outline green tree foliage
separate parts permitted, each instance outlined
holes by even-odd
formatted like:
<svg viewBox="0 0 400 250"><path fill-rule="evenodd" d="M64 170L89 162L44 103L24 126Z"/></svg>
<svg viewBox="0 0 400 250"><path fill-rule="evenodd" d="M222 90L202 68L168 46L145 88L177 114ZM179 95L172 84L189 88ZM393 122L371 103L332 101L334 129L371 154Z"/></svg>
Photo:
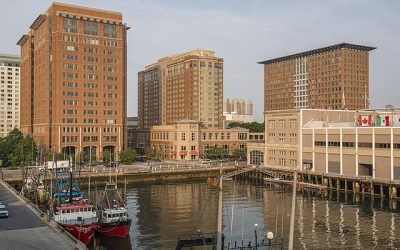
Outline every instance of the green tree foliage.
<svg viewBox="0 0 400 250"><path fill-rule="evenodd" d="M136 151L133 149L127 149L123 151L122 151L120 155L120 162L124 164L130 164L135 161L136 155Z"/></svg>
<svg viewBox="0 0 400 250"><path fill-rule="evenodd" d="M246 157L247 154L246 149L237 149L232 152L232 156L242 158Z"/></svg>
<svg viewBox="0 0 400 250"><path fill-rule="evenodd" d="M151 159L155 159L160 157L161 153L158 147L153 146L149 146L145 151L145 155Z"/></svg>
<svg viewBox="0 0 400 250"><path fill-rule="evenodd" d="M0 139L0 158L3 167L16 166L29 165L33 165L38 153L36 144L31 136L26 136L24 137L22 133L15 127L6 137Z"/></svg>
<svg viewBox="0 0 400 250"><path fill-rule="evenodd" d="M103 153L103 163L109 164L108 163L110 162L110 158L111 154L108 150L104 150Z"/></svg>
<svg viewBox="0 0 400 250"><path fill-rule="evenodd" d="M54 158L58 161L64 160L65 157L63 153L61 152L57 152L53 153L53 151L49 150L48 152L47 150L46 160L49 161L53 161Z"/></svg>
<svg viewBox="0 0 400 250"><path fill-rule="evenodd" d="M245 123L231 122L233 123L229 123L228 126L229 128L240 127L244 128L249 129L250 132L264 132L265 130L265 125L264 121L263 123L253 122L249 123Z"/></svg>
<svg viewBox="0 0 400 250"><path fill-rule="evenodd" d="M206 151L206 154L207 158L212 159L219 159L225 157L227 155L223 147L219 146L209 146Z"/></svg>

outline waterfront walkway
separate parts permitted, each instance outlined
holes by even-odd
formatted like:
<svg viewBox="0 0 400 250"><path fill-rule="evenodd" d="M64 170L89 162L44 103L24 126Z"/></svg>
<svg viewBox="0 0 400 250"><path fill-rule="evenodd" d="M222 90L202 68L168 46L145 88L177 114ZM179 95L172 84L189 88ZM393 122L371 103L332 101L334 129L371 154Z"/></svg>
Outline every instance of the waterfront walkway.
<svg viewBox="0 0 400 250"><path fill-rule="evenodd" d="M22 198L17 196L6 183L0 180L0 199L2 204L6 205L9 211L9 218L0 218L0 249L5 250L17 250L54 249L58 249L62 250L67 249L76 249L76 242L58 229L50 227L40 218L40 214L32 208L30 208Z"/></svg>

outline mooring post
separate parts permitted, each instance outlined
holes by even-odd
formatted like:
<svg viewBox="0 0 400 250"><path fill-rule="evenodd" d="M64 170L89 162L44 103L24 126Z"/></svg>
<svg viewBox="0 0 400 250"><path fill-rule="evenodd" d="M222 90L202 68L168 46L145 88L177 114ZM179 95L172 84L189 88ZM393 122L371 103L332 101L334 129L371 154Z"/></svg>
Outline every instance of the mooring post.
<svg viewBox="0 0 400 250"><path fill-rule="evenodd" d="M336 186L338 191L340 190L340 181L338 177L336 181L338 182L336 184L338 185Z"/></svg>
<svg viewBox="0 0 400 250"><path fill-rule="evenodd" d="M353 184L353 189L354 193L358 194L360 191L360 183L358 181L354 181Z"/></svg>
<svg viewBox="0 0 400 250"><path fill-rule="evenodd" d="M361 192L362 196L364 196L365 188L365 186L363 182L361 184Z"/></svg>
<svg viewBox="0 0 400 250"><path fill-rule="evenodd" d="M372 181L371 180L370 186L370 190L371 188L370 193L372 198L374 198L374 185Z"/></svg>

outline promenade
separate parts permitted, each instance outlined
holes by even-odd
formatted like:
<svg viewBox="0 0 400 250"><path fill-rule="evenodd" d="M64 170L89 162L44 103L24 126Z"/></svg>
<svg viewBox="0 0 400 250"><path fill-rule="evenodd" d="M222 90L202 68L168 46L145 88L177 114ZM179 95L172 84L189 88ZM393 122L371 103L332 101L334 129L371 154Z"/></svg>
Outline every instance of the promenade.
<svg viewBox="0 0 400 250"><path fill-rule="evenodd" d="M5 250L17 250L56 249L63 250L76 249L76 242L70 238L59 229L51 227L42 220L39 213L28 205L22 198L17 196L15 193L7 184L0 180L0 199L2 204L6 205L9 211L9 218L0 218L0 249Z"/></svg>

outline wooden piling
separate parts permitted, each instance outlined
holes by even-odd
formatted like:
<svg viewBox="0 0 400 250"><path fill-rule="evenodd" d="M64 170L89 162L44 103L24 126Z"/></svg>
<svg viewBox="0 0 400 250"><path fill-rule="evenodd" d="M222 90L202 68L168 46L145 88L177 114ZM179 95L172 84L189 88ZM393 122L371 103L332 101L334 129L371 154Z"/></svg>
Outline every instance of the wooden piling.
<svg viewBox="0 0 400 250"><path fill-rule="evenodd" d="M337 181L336 186L338 192L340 189L340 182L339 178L336 178L336 183Z"/></svg>

